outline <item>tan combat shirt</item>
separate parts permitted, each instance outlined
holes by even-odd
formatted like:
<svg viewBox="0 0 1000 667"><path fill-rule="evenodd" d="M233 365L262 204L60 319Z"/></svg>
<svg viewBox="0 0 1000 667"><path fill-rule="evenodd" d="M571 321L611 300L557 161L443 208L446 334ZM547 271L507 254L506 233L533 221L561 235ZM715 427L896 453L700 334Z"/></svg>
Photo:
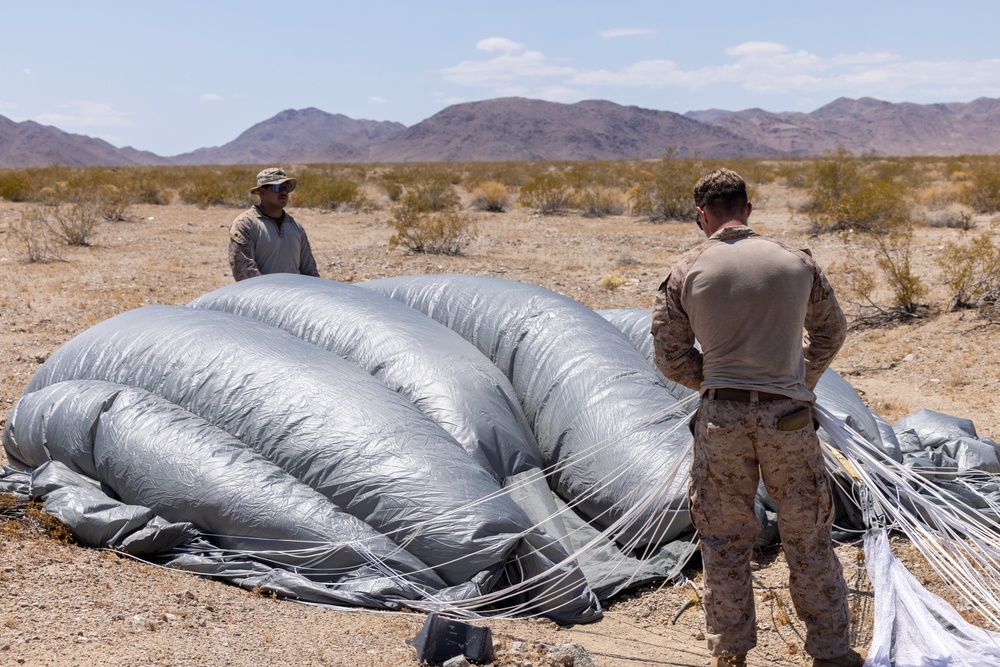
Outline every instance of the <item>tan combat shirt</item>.
<svg viewBox="0 0 1000 667"><path fill-rule="evenodd" d="M280 225L274 220L265 215L258 206L254 206L238 216L233 222L230 229L229 259L234 278L238 281L263 274L280 273L294 273L319 277L319 273L304 229L286 211Z"/></svg>
<svg viewBox="0 0 1000 667"><path fill-rule="evenodd" d="M661 285L656 295L651 329L654 339L654 362L665 376L700 393L715 387L765 391L807 401L815 401L814 387L845 340L847 323L829 283L808 251L794 249L759 235L746 226L726 227L682 257ZM701 351L694 346L697 338Z"/></svg>

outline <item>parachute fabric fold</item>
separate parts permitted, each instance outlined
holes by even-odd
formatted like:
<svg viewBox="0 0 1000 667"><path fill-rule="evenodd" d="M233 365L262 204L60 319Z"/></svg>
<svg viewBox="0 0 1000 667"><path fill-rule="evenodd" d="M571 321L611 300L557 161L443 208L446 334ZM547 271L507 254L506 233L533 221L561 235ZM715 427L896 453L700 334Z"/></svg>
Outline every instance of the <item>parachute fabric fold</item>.
<svg viewBox="0 0 1000 667"><path fill-rule="evenodd" d="M485 468L493 472L501 484L508 477L540 466L540 458L531 431L506 378L487 360L456 333L400 303L344 283L293 274L272 274L234 283L192 300L191 307L232 313L273 325L362 367L387 386L403 395L452 435Z"/></svg>
<svg viewBox="0 0 1000 667"><path fill-rule="evenodd" d="M358 285L401 301L453 329L487 356L511 381L537 440L552 488L586 518L605 529L630 550L663 544L691 529L682 477L664 485L667 472L687 465L678 459L687 455L690 436L683 424L687 415L659 376L640 356L621 333L593 311L571 299L536 286L492 277L453 275L394 277Z"/></svg>
<svg viewBox="0 0 1000 667"><path fill-rule="evenodd" d="M189 308L153 306L124 313L86 331L56 351L29 382L27 394L64 380L97 379L147 390L214 425L390 539L431 568L449 587L475 582L480 592L491 589L504 576L510 576L509 562L517 558L525 579L548 573L547 580L533 584L531 606L555 619L569 621L593 620L601 611L581 575L555 540L539 532L490 475L457 442L407 400L381 384L357 366L271 326L244 317Z"/></svg>

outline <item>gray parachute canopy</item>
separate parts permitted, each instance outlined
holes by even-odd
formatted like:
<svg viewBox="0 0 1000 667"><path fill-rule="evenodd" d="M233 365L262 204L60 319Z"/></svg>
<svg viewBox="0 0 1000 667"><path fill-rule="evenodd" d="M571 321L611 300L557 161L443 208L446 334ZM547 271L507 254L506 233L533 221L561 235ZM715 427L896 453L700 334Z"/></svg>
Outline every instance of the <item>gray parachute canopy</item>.
<svg viewBox="0 0 1000 667"><path fill-rule="evenodd" d="M182 307L154 306L123 313L82 333L59 349L40 367L6 421L2 440L9 460L31 477L9 469L0 474L0 486L37 496L89 546L111 547L180 568L310 601L391 609L406 607L462 614L543 615L566 624L600 618L601 602L624 588L677 573L697 544L686 508L686 476L691 447L686 424L696 396L664 379L648 361L648 312L596 313L572 300L541 288L499 279L468 276L420 276L349 285L304 276L270 275L228 285ZM868 412L847 383L829 372L818 394L829 409L898 460L901 451L893 430Z"/></svg>

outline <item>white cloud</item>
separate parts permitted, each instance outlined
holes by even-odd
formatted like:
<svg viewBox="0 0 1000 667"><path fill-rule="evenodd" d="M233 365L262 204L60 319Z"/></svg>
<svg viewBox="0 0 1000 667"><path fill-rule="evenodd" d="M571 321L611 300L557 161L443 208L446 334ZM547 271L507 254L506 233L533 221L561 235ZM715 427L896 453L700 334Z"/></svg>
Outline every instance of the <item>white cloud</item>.
<svg viewBox="0 0 1000 667"><path fill-rule="evenodd" d="M388 102L388 99L377 95L373 95L368 98L369 103L376 104L384 104Z"/></svg>
<svg viewBox="0 0 1000 667"><path fill-rule="evenodd" d="M466 60L441 71L445 80L456 85L488 89L493 96L524 96L555 100L569 100L589 97L612 98L608 88L697 91L735 87L756 96L787 94L804 97L869 96L890 100L909 100L952 101L968 97L997 95L1000 88L1000 59L965 61L954 59L935 61L907 60L893 53L865 51L824 56L775 42L749 41L724 49L726 61L720 64L687 69L670 59L653 59L631 63L616 70L584 70L502 37L493 37L477 43L477 49L491 55L477 60ZM625 28L601 32L605 37L634 34Z"/></svg>
<svg viewBox="0 0 1000 667"><path fill-rule="evenodd" d="M206 102L214 102L222 100L222 96L215 93L207 92L200 95L199 100Z"/></svg>
<svg viewBox="0 0 1000 667"><path fill-rule="evenodd" d="M650 36L656 33L654 29L640 28L616 28L605 30L598 33L600 37L605 40L626 37Z"/></svg>
<svg viewBox="0 0 1000 667"><path fill-rule="evenodd" d="M509 52L518 51L524 49L524 45L502 37L491 37L479 41L476 45L477 49L488 53L497 52Z"/></svg>
<svg viewBox="0 0 1000 667"><path fill-rule="evenodd" d="M463 61L452 67L442 70L445 79L453 83L470 86L485 87L510 90L524 88L524 80L538 80L555 77L569 77L575 72L572 68L552 62L541 52L527 49L522 45L505 38L494 37L479 42L476 48L491 53L500 51L500 55L486 60L473 60Z"/></svg>
<svg viewBox="0 0 1000 667"><path fill-rule="evenodd" d="M74 101L59 106L66 112L55 112L42 114L32 119L45 124L52 124L61 127L94 127L127 126L131 124L128 113L115 111L109 104L91 101Z"/></svg>

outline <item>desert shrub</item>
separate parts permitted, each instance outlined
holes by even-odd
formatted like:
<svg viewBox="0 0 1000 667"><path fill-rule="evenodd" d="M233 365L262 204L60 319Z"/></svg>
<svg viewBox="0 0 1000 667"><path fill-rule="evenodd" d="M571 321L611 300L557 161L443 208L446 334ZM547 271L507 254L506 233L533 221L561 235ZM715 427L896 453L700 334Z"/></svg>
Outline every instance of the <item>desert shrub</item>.
<svg viewBox="0 0 1000 667"><path fill-rule="evenodd" d="M107 184L100 187L94 200L98 215L104 220L110 222L126 221L131 218L130 210L132 205L132 195L128 192L113 185Z"/></svg>
<svg viewBox="0 0 1000 667"><path fill-rule="evenodd" d="M845 233L845 238L859 236L864 246L873 248L873 253L853 251L846 253L843 266L848 298L860 308L862 314L855 323L860 326L880 326L918 316L923 305L920 301L928 291L922 279L914 273L912 263L913 224L907 221L893 228L878 233L863 231L858 234ZM881 300L878 289L883 284L890 288L891 300L887 303Z"/></svg>
<svg viewBox="0 0 1000 667"><path fill-rule="evenodd" d="M40 207L35 206L22 211L18 219L11 223L7 231L7 243L29 263L46 263L63 260L59 251L58 242L50 227L46 218Z"/></svg>
<svg viewBox="0 0 1000 667"><path fill-rule="evenodd" d="M963 198L963 202L979 213L991 213L1000 211L1000 160L993 158L977 161L974 165L970 165Z"/></svg>
<svg viewBox="0 0 1000 667"><path fill-rule="evenodd" d="M556 172L548 172L537 176L528 181L522 186L519 197L519 203L523 206L533 209L543 215L552 215L564 211L569 205L571 201L572 191L563 174Z"/></svg>
<svg viewBox="0 0 1000 667"><path fill-rule="evenodd" d="M408 202L404 200L392 208L392 218L389 222L396 232L389 238L389 246L393 248L401 246L415 253L454 255L460 255L471 241L475 238L476 232L471 220L453 208L448 210L435 212L422 207L419 202L412 200Z"/></svg>
<svg viewBox="0 0 1000 667"><path fill-rule="evenodd" d="M256 172L249 168L242 167L238 168L206 169L193 169L187 172L187 179L179 187L179 197L182 202L196 205L201 208L216 205L238 207L246 206L250 200L249 189L255 181Z"/></svg>
<svg viewBox="0 0 1000 667"><path fill-rule="evenodd" d="M574 206L586 217L603 217L611 215L621 215L625 209L624 195L620 190L601 186L591 186L578 191L573 200Z"/></svg>
<svg viewBox="0 0 1000 667"><path fill-rule="evenodd" d="M480 184L471 192L471 206L474 210L492 212L503 212L510 205L510 196L507 189L502 183L494 181L488 181Z"/></svg>
<svg viewBox="0 0 1000 667"><path fill-rule="evenodd" d="M614 291L626 284L629 281L625 278L616 274L606 274L598 282L599 286L608 291Z"/></svg>
<svg viewBox="0 0 1000 667"><path fill-rule="evenodd" d="M449 176L442 174L432 174L408 187L400 200L404 204L408 206L414 206L425 212L438 212L456 208L460 202L459 196L454 187Z"/></svg>
<svg viewBox="0 0 1000 667"><path fill-rule="evenodd" d="M693 190L694 186L704 171L704 165L699 161L692 158L677 158L676 150L671 149L659 160L641 165L633 176L634 184L626 194L631 213L635 215L646 216L652 221L676 220L689 218L694 215Z"/></svg>
<svg viewBox="0 0 1000 667"><path fill-rule="evenodd" d="M84 200L71 203L62 203L46 205L41 211L44 219L55 236L71 246L88 246L95 228L100 218L100 210L95 200Z"/></svg>
<svg viewBox="0 0 1000 667"><path fill-rule="evenodd" d="M28 200L32 189L32 182L28 175L23 171L19 170L4 170L0 172L0 198L12 202L22 202Z"/></svg>
<svg viewBox="0 0 1000 667"><path fill-rule="evenodd" d="M962 243L948 242L936 261L943 271L944 281L952 293L950 309L974 308L984 303L993 303L1000 290L1000 249L993 243L990 232L984 232L977 236L973 236Z"/></svg>
<svg viewBox="0 0 1000 667"><path fill-rule="evenodd" d="M810 200L806 207L815 233L849 230L878 233L885 232L910 223L910 193L903 181L896 177L893 170L874 168L842 148L813 164L809 188Z"/></svg>
<svg viewBox="0 0 1000 667"><path fill-rule="evenodd" d="M330 210L335 210L345 207L356 207L362 205L364 197L357 181L347 178L330 174L311 174L307 178L300 179L300 186L295 190L296 204L300 206Z"/></svg>

